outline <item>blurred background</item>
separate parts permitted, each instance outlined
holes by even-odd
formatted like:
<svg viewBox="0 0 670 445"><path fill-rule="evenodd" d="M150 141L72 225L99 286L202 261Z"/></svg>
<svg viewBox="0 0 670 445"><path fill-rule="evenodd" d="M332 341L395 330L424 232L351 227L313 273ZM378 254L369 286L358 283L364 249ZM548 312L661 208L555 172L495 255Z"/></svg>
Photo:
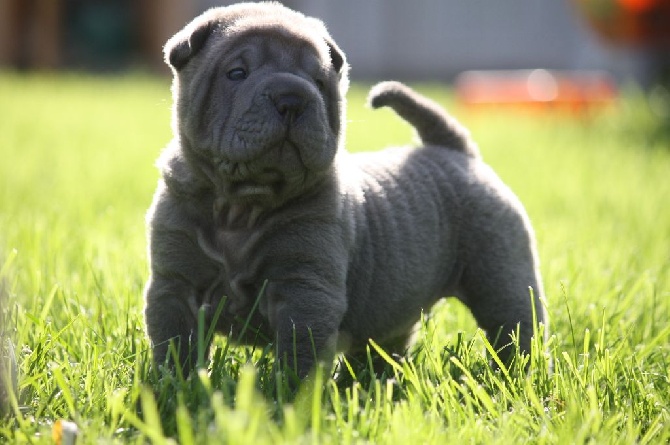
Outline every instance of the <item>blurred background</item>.
<svg viewBox="0 0 670 445"><path fill-rule="evenodd" d="M482 105L515 104L579 110L613 102L621 85L634 85L648 92L654 103L661 104L661 114L670 119L670 0L508 0L501 2L478 0L424 0L413 2L402 0L284 0L287 6L322 19L350 60L352 80L397 79L407 81L436 81L455 85L456 96L462 103ZM69 70L111 73L127 70L146 71L167 75L169 71L162 61L162 46L166 40L196 15L211 7L235 2L222 0L0 0L0 67L22 70Z"/></svg>

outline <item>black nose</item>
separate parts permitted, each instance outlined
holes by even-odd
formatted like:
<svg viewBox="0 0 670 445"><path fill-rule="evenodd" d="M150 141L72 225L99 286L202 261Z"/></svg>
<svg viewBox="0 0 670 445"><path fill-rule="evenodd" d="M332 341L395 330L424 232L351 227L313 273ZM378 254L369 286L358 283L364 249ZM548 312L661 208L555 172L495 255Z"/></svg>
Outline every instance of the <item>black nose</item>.
<svg viewBox="0 0 670 445"><path fill-rule="evenodd" d="M287 93L276 96L273 100L274 104L278 112L285 122L289 123L296 119L303 113L305 106L305 100L301 95L293 93Z"/></svg>

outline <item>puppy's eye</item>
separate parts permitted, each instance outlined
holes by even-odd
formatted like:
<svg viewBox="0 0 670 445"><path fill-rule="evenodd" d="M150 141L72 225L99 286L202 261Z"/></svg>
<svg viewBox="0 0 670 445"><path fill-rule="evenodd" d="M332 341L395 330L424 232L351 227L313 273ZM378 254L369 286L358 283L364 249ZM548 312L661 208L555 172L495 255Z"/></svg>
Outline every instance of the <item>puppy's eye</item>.
<svg viewBox="0 0 670 445"><path fill-rule="evenodd" d="M240 81L245 79L249 76L245 69L241 68L234 68L227 72L227 77L229 80L236 81Z"/></svg>

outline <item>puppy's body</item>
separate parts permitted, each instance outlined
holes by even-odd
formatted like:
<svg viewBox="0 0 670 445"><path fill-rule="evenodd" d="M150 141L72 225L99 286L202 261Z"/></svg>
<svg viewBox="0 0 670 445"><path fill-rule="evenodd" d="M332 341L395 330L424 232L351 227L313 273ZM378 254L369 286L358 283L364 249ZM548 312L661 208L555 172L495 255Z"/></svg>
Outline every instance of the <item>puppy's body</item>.
<svg viewBox="0 0 670 445"><path fill-rule="evenodd" d="M360 342L371 338L384 342L405 339L422 310L428 310L440 297L456 296L469 306L482 326L495 337L499 327L508 326L507 333L519 322L528 327L532 326L528 288L541 292L534 267L533 252L529 247L532 237L518 201L487 166L460 153L433 146L416 149L401 149L380 154L385 160L370 156L361 166L361 182L347 186L361 194L352 203L355 240L350 253L348 308L342 327ZM505 298L500 295L521 295L517 298Z"/></svg>
<svg viewBox="0 0 670 445"><path fill-rule="evenodd" d="M532 231L520 202L484 163L464 130L435 105L398 83L384 83L372 92L372 106L390 106L415 126L427 147L351 155L341 148L347 83L345 58L320 23L275 4L248 5L213 10L203 15L167 43L166 56L175 73L175 139L160 159L163 176L148 216L152 275L146 290L146 319L157 362L165 361L169 340L179 340L181 364L189 368L195 364L194 336L198 309L205 308L208 322L235 340L250 342L276 342L278 354L304 376L318 357L332 357L336 349L361 350L371 338L394 352L400 352L420 314L444 296L457 296L471 309L478 322L499 346L505 345L519 324L520 348L529 352L532 333L532 287L539 321L546 320L539 299L542 294Z"/></svg>

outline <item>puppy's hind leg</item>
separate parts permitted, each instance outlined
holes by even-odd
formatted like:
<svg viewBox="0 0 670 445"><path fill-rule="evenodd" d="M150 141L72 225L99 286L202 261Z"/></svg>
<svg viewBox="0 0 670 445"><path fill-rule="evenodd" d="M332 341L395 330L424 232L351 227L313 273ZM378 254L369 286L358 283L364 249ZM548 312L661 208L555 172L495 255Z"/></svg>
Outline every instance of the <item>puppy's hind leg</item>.
<svg viewBox="0 0 670 445"><path fill-rule="evenodd" d="M548 337L547 315L542 302L544 294L531 234L523 230L508 238L503 236L490 238L479 244L466 263L460 283L460 298L471 310L479 326L485 330L488 338L503 363L509 365L515 355L515 347L512 343L512 335L517 336L520 353L530 354L531 350L531 340L536 330L533 322L545 324L544 339Z"/></svg>

